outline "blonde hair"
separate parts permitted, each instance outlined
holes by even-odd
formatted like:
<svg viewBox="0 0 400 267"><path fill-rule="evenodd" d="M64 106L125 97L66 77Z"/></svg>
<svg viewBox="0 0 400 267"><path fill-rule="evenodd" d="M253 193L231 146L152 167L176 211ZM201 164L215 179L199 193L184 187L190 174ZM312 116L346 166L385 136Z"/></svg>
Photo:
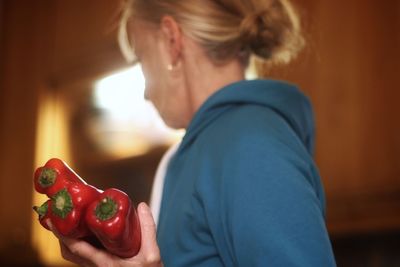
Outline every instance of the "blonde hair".
<svg viewBox="0 0 400 267"><path fill-rule="evenodd" d="M249 56L253 55L257 58L266 61L288 63L304 45L304 39L302 38L299 19L289 0L156 0L127 0L121 16L119 31L119 41L121 49L126 58L131 61L135 59L134 53L129 42L126 24L131 16L153 23L159 24L164 15L170 15L178 22L185 34L202 45L210 58L217 63L226 61L236 57L240 58L244 62L248 62Z"/></svg>

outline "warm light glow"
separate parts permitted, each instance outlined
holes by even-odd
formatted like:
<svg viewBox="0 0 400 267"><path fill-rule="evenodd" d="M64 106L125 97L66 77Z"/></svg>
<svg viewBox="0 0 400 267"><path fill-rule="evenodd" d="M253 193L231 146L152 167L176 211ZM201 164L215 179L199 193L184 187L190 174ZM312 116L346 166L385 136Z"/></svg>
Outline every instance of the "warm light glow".
<svg viewBox="0 0 400 267"><path fill-rule="evenodd" d="M249 64L245 72L245 78L248 80L253 80L258 78L257 70L256 65L256 61L255 57L250 57L250 59Z"/></svg>
<svg viewBox="0 0 400 267"><path fill-rule="evenodd" d="M162 144L170 145L180 139L183 135L183 131L172 130L165 125L152 104L144 99L145 81L139 64L130 68L104 78L99 81L95 84L94 97L95 106L103 111L101 119L96 121L91 122L90 130L92 135L99 145L103 149L117 157L123 157L146 153L152 146Z"/></svg>
<svg viewBox="0 0 400 267"><path fill-rule="evenodd" d="M139 111L147 111L149 103L145 102L143 97L144 93L145 83L140 66L136 64L136 66L101 79L95 86L95 102L98 107L106 110L109 116L110 116L114 119L123 120L133 118L135 122L144 123L149 120L145 119L149 117L149 114L140 114Z"/></svg>
<svg viewBox="0 0 400 267"><path fill-rule="evenodd" d="M93 136L97 137L103 148L118 157L130 156L144 153L152 146L156 144L172 144L182 137L184 131L174 131L166 127L152 105L144 99L144 79L140 67L136 66L105 78L96 83L94 98L96 106L104 111L100 120L90 122ZM50 91L41 98L37 123L35 167L42 166L49 159L53 157L60 158L71 164L68 116L65 103L56 91ZM53 234L42 227L38 221L37 213L32 212L32 244L37 251L44 266L74 266L61 258L58 241ZM33 204L39 206L47 200L47 196L33 192Z"/></svg>
<svg viewBox="0 0 400 267"><path fill-rule="evenodd" d="M56 92L49 92L41 99L40 104L37 125L37 132L35 160L35 167L42 166L49 159L53 157L57 157L70 163L70 155L69 150L67 117L64 104L58 96ZM38 221L38 216L32 211L32 240L33 246L38 252L40 259L44 266L50 266L54 267L61 266L74 266L62 259L57 238L49 231L43 228ZM39 206L49 198L45 195L34 192L33 197L33 204Z"/></svg>

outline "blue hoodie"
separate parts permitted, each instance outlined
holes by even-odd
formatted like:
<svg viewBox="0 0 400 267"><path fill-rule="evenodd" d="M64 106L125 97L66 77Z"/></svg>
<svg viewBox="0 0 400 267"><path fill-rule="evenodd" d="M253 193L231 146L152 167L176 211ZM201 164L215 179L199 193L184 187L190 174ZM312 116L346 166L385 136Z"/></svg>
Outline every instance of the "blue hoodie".
<svg viewBox="0 0 400 267"><path fill-rule="evenodd" d="M163 261L166 267L186 267L205 266L209 267L230 266L250 267L255 266L310 266L323 267L336 266L324 220L325 212L325 203L324 192L318 172L312 157L314 137L313 115L309 100L295 87L283 82L268 80L238 81L220 89L205 102L196 113L190 124L179 148L169 164L164 185L157 237Z"/></svg>

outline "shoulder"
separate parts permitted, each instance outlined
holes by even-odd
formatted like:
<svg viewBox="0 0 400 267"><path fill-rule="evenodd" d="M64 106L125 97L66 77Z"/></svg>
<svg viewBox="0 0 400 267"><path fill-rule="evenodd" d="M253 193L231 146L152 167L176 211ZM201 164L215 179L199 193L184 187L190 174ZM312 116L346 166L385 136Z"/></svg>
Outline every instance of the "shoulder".
<svg viewBox="0 0 400 267"><path fill-rule="evenodd" d="M238 153L263 151L263 153L278 153L287 150L298 153L308 153L302 146L301 141L289 124L279 113L272 109L261 105L242 105L238 104L233 106L207 127L199 137L199 142L207 147L206 151L219 150L227 154L234 155Z"/></svg>
<svg viewBox="0 0 400 267"><path fill-rule="evenodd" d="M245 187L254 193L259 189L272 195L276 192L285 192L289 194L307 188L313 188L320 194L319 176L313 171L315 167L312 157L285 119L272 109L256 105L239 105L232 108L221 116L212 124L204 130L198 144L198 161L206 162L207 170L206 174L197 182L205 191L210 191L210 187L225 191L229 190L233 195L242 194ZM271 191L271 188L280 189ZM264 194L255 194L259 197Z"/></svg>

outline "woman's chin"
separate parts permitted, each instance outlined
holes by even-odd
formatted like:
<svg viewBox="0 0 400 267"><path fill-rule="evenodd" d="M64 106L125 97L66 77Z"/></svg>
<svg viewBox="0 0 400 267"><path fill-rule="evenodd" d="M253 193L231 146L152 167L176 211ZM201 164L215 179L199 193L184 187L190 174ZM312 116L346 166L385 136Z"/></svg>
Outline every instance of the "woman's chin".
<svg viewBox="0 0 400 267"><path fill-rule="evenodd" d="M186 126L182 121L182 118L178 118L171 116L165 116L161 115L161 117L165 124L170 128L175 129L179 129L186 128L187 124Z"/></svg>
<svg viewBox="0 0 400 267"><path fill-rule="evenodd" d="M185 128L180 125L182 124L180 124L176 121L172 120L169 120L163 119L164 123L170 128L174 129L178 129Z"/></svg>

